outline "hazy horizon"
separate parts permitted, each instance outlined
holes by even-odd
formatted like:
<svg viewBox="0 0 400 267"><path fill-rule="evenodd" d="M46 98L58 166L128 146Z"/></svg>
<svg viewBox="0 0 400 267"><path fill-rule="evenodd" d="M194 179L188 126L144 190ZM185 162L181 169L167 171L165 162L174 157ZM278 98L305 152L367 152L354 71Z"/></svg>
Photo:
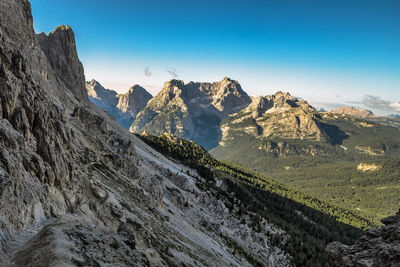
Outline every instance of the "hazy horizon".
<svg viewBox="0 0 400 267"><path fill-rule="evenodd" d="M121 0L113 4L108 1L69 1L67 5L62 1L32 0L35 31L48 33L57 26L63 24L71 25L76 35L78 52L84 66L87 80L96 79L105 87L123 94L132 84L139 84L154 95L161 89L164 82L173 78L189 81L218 81L227 76L238 81L249 95L254 96L272 94L279 90L288 91L293 95L303 98L318 107L330 108L345 105L369 109L380 115L400 113L400 33L400 1L337 1L329 3L325 1L253 1L251 5L244 1L220 1L216 3L209 1L131 1Z"/></svg>

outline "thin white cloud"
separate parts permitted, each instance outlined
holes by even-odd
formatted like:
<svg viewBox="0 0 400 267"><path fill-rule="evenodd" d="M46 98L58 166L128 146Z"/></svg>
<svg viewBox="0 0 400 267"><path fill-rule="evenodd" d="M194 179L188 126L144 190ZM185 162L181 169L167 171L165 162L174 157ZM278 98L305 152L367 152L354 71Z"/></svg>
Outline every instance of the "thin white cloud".
<svg viewBox="0 0 400 267"><path fill-rule="evenodd" d="M366 95L363 100L362 104L370 108L380 109L381 110L399 113L400 111L400 102L393 102L386 100L385 100L378 96Z"/></svg>

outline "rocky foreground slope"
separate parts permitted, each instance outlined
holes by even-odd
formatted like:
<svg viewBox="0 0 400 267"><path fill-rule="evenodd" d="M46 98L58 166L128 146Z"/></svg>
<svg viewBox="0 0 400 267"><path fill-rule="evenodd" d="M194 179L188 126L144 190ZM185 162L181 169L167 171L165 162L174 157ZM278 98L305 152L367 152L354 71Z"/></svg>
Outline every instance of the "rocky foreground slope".
<svg viewBox="0 0 400 267"><path fill-rule="evenodd" d="M262 265L287 266L290 262L290 257L270 242L270 236L285 234L281 229L261 219L257 232L248 224L230 213L225 204L208 191L198 188L196 181L202 179L197 172L164 157L129 133L104 112L87 100L83 69L76 52L73 31L67 26L58 27L48 35L42 33L38 37L34 32L30 4L27 0L0 0L0 234L0 266L178 266L245 266L255 262Z"/></svg>
<svg viewBox="0 0 400 267"><path fill-rule="evenodd" d="M138 85L133 86L124 94L119 94L112 90L104 88L97 80L92 80L86 83L86 87L88 96L90 100L102 109L106 111L116 119L125 129L129 129L131 125L135 119L138 113L145 107L148 102L152 97L144 88Z"/></svg>
<svg viewBox="0 0 400 267"><path fill-rule="evenodd" d="M205 83L191 82L186 84L182 81L174 80L165 83L163 88L154 98L150 100L145 108L138 114L136 119L132 125L129 131L142 133L144 132L155 135L160 135L165 132L194 141L207 149L215 147L220 139L221 133L219 125L222 119L226 118L230 114L234 113L246 107L251 101L250 97L243 90L238 82L225 77L221 82L209 83Z"/></svg>
<svg viewBox="0 0 400 267"><path fill-rule="evenodd" d="M377 228L373 228L367 231L365 235L358 240L354 245L350 246L344 245L338 242L335 242L328 245L327 249L333 259L334 259L337 266L369 266L373 267L388 266L400 266L400 210L396 215L388 217L382 220L382 224L386 225L379 229Z"/></svg>

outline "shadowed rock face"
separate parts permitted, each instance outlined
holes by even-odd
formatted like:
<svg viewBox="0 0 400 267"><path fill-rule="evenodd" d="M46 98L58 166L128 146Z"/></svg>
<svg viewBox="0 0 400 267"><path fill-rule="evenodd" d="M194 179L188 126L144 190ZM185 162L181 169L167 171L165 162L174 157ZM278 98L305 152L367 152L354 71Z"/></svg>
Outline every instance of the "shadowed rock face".
<svg viewBox="0 0 400 267"><path fill-rule="evenodd" d="M57 76L77 98L77 99L86 104L88 100L85 90L85 82L83 66L78 57L76 47L75 36L71 28L63 25L56 28L48 35L44 33L39 34L38 37L39 43L42 50L45 54L53 69Z"/></svg>
<svg viewBox="0 0 400 267"><path fill-rule="evenodd" d="M138 114L136 119L132 125L129 131L142 133L145 132L155 135L160 135L166 132L194 141L207 149L210 149L216 146L221 136L219 125L221 119L225 118L229 115L246 107L251 101L250 97L244 92L238 82L225 77L221 82L209 83L203 83L191 82L186 85L183 81L173 80L165 83L163 88L154 98L150 100L145 108Z"/></svg>
<svg viewBox="0 0 400 267"><path fill-rule="evenodd" d="M102 109L107 111L112 109L116 107L118 103L117 92L114 91L109 89L104 88L99 82L95 80L90 80L92 81L86 82L86 86L87 92L89 99Z"/></svg>
<svg viewBox="0 0 400 267"><path fill-rule="evenodd" d="M350 246L344 245L338 242L331 243L327 246L327 250L332 258L338 266L369 266L373 267L388 266L400 266L400 210L396 215L383 219L382 222L385 226L379 229L375 228L366 231L366 234L359 239L354 245Z"/></svg>
<svg viewBox="0 0 400 267"><path fill-rule="evenodd" d="M269 238L274 232L285 233L265 220L261 222L266 230L260 233L230 213L224 203L210 192L196 187L196 181L201 179L195 171L166 158L149 147L123 128L106 113L87 100L83 70L76 53L73 32L69 27L60 27L48 35L35 36L29 1L23 0L0 0L0 266L128 266L133 264L137 266L243 266L251 263L228 248L227 239L259 262L277 266L286 266L290 264L290 258L279 249L271 245ZM204 225L214 225L207 229Z"/></svg>
<svg viewBox="0 0 400 267"><path fill-rule="evenodd" d="M86 87L89 98L95 104L102 109L106 111L116 119L124 128L129 129L132 123L135 119L137 114L145 107L148 102L152 97L145 89L138 85L135 85L130 88L127 93L123 94L118 94L114 91L109 89L104 88L100 83L95 80L86 83Z"/></svg>

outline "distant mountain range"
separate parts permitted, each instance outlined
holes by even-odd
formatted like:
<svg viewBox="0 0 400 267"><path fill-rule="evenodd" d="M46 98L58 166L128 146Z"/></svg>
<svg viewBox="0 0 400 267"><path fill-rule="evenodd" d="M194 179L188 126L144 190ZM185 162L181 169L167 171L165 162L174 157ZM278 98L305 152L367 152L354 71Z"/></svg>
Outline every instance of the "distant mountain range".
<svg viewBox="0 0 400 267"><path fill-rule="evenodd" d="M86 87L89 99L99 107L106 111L116 119L124 128L128 129L135 119L137 114L145 107L147 103L153 96L142 87L138 85L133 86L124 94L119 94L112 90L104 88L97 80L92 80L86 83Z"/></svg>
<svg viewBox="0 0 400 267"><path fill-rule="evenodd" d="M191 82L186 84L182 81L174 80L166 82L158 94L153 98L147 97L140 103L136 101L131 109L135 111L123 125L132 132L157 136L167 133L193 141L210 151L216 158L236 162L264 173L297 189L310 193L322 198L361 212L366 216L374 220L396 211L395 201L386 206L381 204L385 197L395 198L395 189L398 185L395 178L400 172L392 163L400 152L400 131L392 127L400 128L400 120L396 116L380 117L367 110L344 106L330 111L318 111L306 101L292 96L286 92L278 92L272 95L256 97L250 97L241 87L237 81L225 77L221 81L212 83L202 82ZM120 121L124 120L124 109L120 109L120 98L115 92L106 90L93 80L88 87L89 93L96 90L97 94L89 94L91 100L96 103L101 99L99 106L110 111ZM365 186L365 179L370 180L377 176L383 176L380 180L373 182L376 186ZM375 188L388 188L386 195L373 194ZM349 185L362 188L350 193ZM144 89L130 92L142 96ZM339 177L352 177L350 182ZM376 209L382 215L377 218Z"/></svg>
<svg viewBox="0 0 400 267"><path fill-rule="evenodd" d="M392 114L390 115L386 116L391 119L400 119L400 114Z"/></svg>
<svg viewBox="0 0 400 267"><path fill-rule="evenodd" d="M336 114L349 115L358 118L373 118L377 117L372 111L364 109L359 109L354 107L346 106L342 106L337 109L329 111L331 113Z"/></svg>

